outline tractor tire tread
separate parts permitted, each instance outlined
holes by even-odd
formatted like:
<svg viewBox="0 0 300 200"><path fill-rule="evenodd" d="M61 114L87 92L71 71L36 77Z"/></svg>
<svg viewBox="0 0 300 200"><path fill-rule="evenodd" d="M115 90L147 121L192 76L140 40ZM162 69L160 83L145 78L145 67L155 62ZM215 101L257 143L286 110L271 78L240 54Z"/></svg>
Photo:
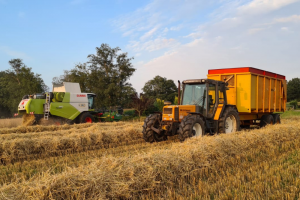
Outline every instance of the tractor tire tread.
<svg viewBox="0 0 300 200"><path fill-rule="evenodd" d="M159 119L159 114L151 114L144 120L143 129L142 134L143 132L143 137L145 141L150 143L163 141L167 139L167 136L164 136L160 138L155 137L154 134L155 134L153 130L151 128L154 124L157 119L158 117Z"/></svg>
<svg viewBox="0 0 300 200"><path fill-rule="evenodd" d="M225 121L227 117L230 113L233 114L236 119L237 125L237 130L235 131L240 131L241 127L240 126L240 119L239 114L236 108L232 107L227 107L222 115L222 116L219 120L218 125L219 123L219 125L218 129L219 128L218 132L221 133L225 133Z"/></svg>
<svg viewBox="0 0 300 200"><path fill-rule="evenodd" d="M192 137L193 137L192 131L194 122L198 122L201 125L202 129L202 135L204 135L205 131L205 127L204 122L200 116L198 115L187 115L181 122L179 126L178 135L179 140L182 142L186 139Z"/></svg>

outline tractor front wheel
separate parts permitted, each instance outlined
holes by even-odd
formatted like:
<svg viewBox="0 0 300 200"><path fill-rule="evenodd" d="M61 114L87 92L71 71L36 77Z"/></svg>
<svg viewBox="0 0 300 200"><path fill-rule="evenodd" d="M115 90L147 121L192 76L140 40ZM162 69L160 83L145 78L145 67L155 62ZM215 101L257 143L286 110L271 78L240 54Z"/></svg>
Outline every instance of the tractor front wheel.
<svg viewBox="0 0 300 200"><path fill-rule="evenodd" d="M238 111L233 107L227 107L222 116L219 120L219 133L230 133L235 132L240 130L240 119Z"/></svg>
<svg viewBox="0 0 300 200"><path fill-rule="evenodd" d="M198 115L188 115L182 120L179 126L178 137L180 141L184 141L186 139L190 137L200 137L204 135L205 133L205 125L203 119Z"/></svg>
<svg viewBox="0 0 300 200"><path fill-rule="evenodd" d="M152 143L153 142L158 142L167 140L167 136L164 133L164 131L160 132L160 134L157 133L151 129L152 126L157 129L159 129L160 128L161 116L160 114L151 114L145 119L143 127L143 136L145 141L148 142Z"/></svg>

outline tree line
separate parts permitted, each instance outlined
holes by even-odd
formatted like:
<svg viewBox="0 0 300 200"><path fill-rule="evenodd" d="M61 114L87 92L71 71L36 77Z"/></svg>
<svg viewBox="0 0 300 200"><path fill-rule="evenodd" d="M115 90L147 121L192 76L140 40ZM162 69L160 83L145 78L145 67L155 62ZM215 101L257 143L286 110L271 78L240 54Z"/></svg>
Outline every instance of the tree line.
<svg viewBox="0 0 300 200"><path fill-rule="evenodd" d="M126 108L134 108L140 115L147 111L149 112L161 110L165 101L170 101L176 104L178 100L177 97L177 87L173 80L162 77L158 75L146 83L142 89L143 93L139 95L129 82L130 78L136 70L130 62L134 59L128 57L127 53L122 52L119 47L112 48L107 44L103 44L99 47L96 47L96 53L87 56L87 62L77 64L73 69L64 71L64 74L53 78L53 84L60 84L63 82L79 82L82 92L95 93L97 96L95 103L96 108L109 108L119 106ZM50 90L45 84L40 74L32 72L32 68L25 65L20 58L9 60L10 69L4 71L0 71L0 117L10 117L18 111L17 107L23 96L28 94L43 93ZM287 83L288 101L300 101L300 78L294 78Z"/></svg>
<svg viewBox="0 0 300 200"><path fill-rule="evenodd" d="M130 78L136 70L130 62L134 59L128 57L127 53L122 52L120 47L112 48L107 44L102 44L100 47L96 47L96 53L87 56L88 62L76 64L73 69L64 71L64 74L53 78L52 84L60 84L63 82L79 82L82 92L92 93L96 93L95 108L110 108L115 106L119 106L127 108L137 107L138 112L145 111L144 106L147 109L157 110L158 106L154 102L166 100L173 102L177 92L177 88L173 80L157 76L153 79L148 81L142 89L143 94L138 94L129 81ZM31 68L26 66L20 58L9 60L10 69L4 71L0 71L0 117L10 117L17 112L19 103L24 95L47 92L49 89L45 84L40 74L33 73ZM147 101L145 105L141 104L142 109L138 108L138 103Z"/></svg>

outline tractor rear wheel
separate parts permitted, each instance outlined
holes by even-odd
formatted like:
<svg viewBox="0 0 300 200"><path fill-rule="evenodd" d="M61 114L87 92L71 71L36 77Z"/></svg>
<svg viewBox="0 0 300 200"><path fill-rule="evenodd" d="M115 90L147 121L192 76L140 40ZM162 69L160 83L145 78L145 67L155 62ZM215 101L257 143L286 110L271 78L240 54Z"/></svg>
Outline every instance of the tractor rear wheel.
<svg viewBox="0 0 300 200"><path fill-rule="evenodd" d="M145 119L143 127L143 137L146 142L150 142L150 143L154 142L158 142L167 140L167 136L162 132L159 134L152 130L151 128L152 126L157 129L159 129L160 128L161 116L160 114L151 114Z"/></svg>
<svg viewBox="0 0 300 200"><path fill-rule="evenodd" d="M90 113L86 112L84 114L83 112L79 119L79 123L92 123L93 121L93 117Z"/></svg>
<svg viewBox="0 0 300 200"><path fill-rule="evenodd" d="M179 126L178 137L180 141L183 141L188 138L193 137L200 137L204 135L205 133L205 125L203 119L198 115L187 115L181 122Z"/></svg>
<svg viewBox="0 0 300 200"><path fill-rule="evenodd" d="M263 127L269 124L273 124L272 125L274 124L274 119L272 115L270 114L268 115L263 115L260 121L260 127Z"/></svg>
<svg viewBox="0 0 300 200"><path fill-rule="evenodd" d="M239 114L236 108L232 107L227 107L222 116L219 120L219 133L232 133L240 130L240 119Z"/></svg>

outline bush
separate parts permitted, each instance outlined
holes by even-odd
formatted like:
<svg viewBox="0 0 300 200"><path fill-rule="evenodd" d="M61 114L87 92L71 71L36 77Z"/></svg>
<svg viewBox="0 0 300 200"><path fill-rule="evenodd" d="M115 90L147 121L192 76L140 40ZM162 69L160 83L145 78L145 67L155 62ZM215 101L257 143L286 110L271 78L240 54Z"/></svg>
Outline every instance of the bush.
<svg viewBox="0 0 300 200"><path fill-rule="evenodd" d="M156 106L152 105L150 106L149 106L147 110L144 111L143 115L147 116L155 112L158 112L159 110Z"/></svg>
<svg viewBox="0 0 300 200"><path fill-rule="evenodd" d="M158 97L154 103L154 106L160 111L162 111L164 106L164 100L158 99Z"/></svg>
<svg viewBox="0 0 300 200"><path fill-rule="evenodd" d="M294 109L297 109L298 105L298 104L297 100L294 100L292 101L288 104L294 107Z"/></svg>
<svg viewBox="0 0 300 200"><path fill-rule="evenodd" d="M135 110L126 110L128 111L124 111L123 114L123 115L128 116L135 116L136 112Z"/></svg>

